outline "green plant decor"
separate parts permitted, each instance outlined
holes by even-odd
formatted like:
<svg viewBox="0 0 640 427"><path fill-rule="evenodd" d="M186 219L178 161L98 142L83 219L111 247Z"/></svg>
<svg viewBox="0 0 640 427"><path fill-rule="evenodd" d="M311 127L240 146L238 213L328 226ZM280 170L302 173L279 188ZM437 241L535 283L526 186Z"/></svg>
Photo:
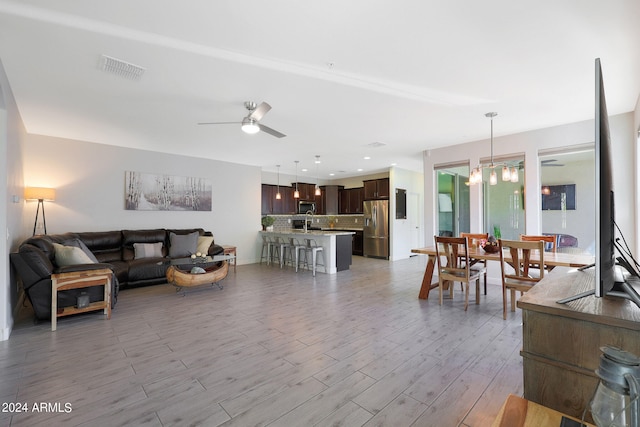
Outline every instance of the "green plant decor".
<svg viewBox="0 0 640 427"><path fill-rule="evenodd" d="M500 226L498 225L494 225L494 237L497 239L501 239L501 233Z"/></svg>
<svg viewBox="0 0 640 427"><path fill-rule="evenodd" d="M275 218L267 215L267 216L262 217L261 223L263 227L268 227L273 225L275 221Z"/></svg>

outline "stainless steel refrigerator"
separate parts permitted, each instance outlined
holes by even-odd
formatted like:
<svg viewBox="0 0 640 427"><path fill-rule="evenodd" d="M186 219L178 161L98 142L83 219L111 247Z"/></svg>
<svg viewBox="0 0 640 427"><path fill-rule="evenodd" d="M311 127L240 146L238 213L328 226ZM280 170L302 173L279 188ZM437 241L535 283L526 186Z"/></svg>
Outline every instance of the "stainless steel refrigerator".
<svg viewBox="0 0 640 427"><path fill-rule="evenodd" d="M389 200L371 200L363 202L363 217L364 221L363 228L363 256L389 259L389 219L388 212Z"/></svg>

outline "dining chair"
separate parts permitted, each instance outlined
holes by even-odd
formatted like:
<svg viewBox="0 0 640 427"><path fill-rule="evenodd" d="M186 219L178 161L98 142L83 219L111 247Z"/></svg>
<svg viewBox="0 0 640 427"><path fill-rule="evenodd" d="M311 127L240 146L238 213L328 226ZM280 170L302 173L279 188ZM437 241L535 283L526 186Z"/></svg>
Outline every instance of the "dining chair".
<svg viewBox="0 0 640 427"><path fill-rule="evenodd" d="M557 245L557 236L552 234L548 235L525 235L520 235L520 240L525 241L541 241L545 242L545 251L552 252L556 253Z"/></svg>
<svg viewBox="0 0 640 427"><path fill-rule="evenodd" d="M476 248L481 247L482 242L488 240L489 234L487 233L471 233L461 232L459 237L463 237L467 238L469 247L474 247ZM486 260L478 260L472 258L470 266L472 270L477 270L484 269L484 294L487 295L487 277ZM481 263L481 266L477 265Z"/></svg>
<svg viewBox="0 0 640 427"><path fill-rule="evenodd" d="M444 237L434 236L436 248L436 256L438 268L439 294L439 302L441 306L443 302L443 293L445 285L449 283L449 296L453 299L454 289L453 282L460 282L464 284L465 290L465 300L464 309L467 310L469 301L470 283L476 281L476 304L479 304L480 292L479 294L480 280L480 276L487 270L471 270L469 261L468 240L464 237ZM447 263L443 263L442 257Z"/></svg>
<svg viewBox="0 0 640 427"><path fill-rule="evenodd" d="M511 303L511 311L515 312L515 292L519 291L521 296L530 289L544 277L544 268L539 268L539 276L533 277L529 274L531 265L544 267L544 242L541 240L536 241L506 240L498 239L499 247L502 283L503 303L503 317L506 321L507 311L507 291L510 291ZM505 252L502 250L507 250L511 261L505 260Z"/></svg>
<svg viewBox="0 0 640 427"><path fill-rule="evenodd" d="M556 253L557 243L557 235L520 235L520 241L544 241L544 251ZM537 266L532 266L531 271L531 275L540 275L537 271L541 267ZM552 267L547 267L547 272L551 271Z"/></svg>

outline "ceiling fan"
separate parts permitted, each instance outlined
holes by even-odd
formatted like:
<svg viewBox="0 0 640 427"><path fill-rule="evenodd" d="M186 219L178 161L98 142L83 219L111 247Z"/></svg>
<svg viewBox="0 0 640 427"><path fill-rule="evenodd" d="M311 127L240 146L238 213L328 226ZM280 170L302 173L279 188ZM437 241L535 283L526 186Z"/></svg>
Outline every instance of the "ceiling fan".
<svg viewBox="0 0 640 427"><path fill-rule="evenodd" d="M278 138L284 137L287 135L259 123L264 116L272 107L268 103L263 102L259 105L252 101L248 101L244 103L245 108L250 112L241 122L208 122L198 123L198 125L221 124L241 124L241 127L244 132L250 134L254 134L262 131Z"/></svg>

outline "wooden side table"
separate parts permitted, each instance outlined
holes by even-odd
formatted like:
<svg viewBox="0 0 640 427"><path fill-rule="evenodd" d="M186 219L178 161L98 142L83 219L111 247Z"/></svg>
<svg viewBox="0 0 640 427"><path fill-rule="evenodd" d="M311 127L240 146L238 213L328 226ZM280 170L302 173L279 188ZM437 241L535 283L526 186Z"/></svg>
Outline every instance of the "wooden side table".
<svg viewBox="0 0 640 427"><path fill-rule="evenodd" d="M224 251L224 255L232 255L234 256L233 260L233 264L234 274L236 271L237 259L236 250L236 246L222 245L221 246L223 247Z"/></svg>
<svg viewBox="0 0 640 427"><path fill-rule="evenodd" d="M52 331L56 330L58 317L98 310L103 310L109 320L111 316L111 285L112 271L109 269L99 269L97 270L90 270L64 273L54 274L51 277L52 281L51 324ZM57 300L57 295L58 291L73 289L87 288L93 286L104 286L104 297L103 301L94 302L83 308L72 307L63 307L58 313Z"/></svg>
<svg viewBox="0 0 640 427"><path fill-rule="evenodd" d="M563 416L575 421L580 421L576 418L567 416L557 411L511 394L507 398L491 427L528 427L551 426L561 426L561 421ZM585 426L590 427L596 427L586 422Z"/></svg>

